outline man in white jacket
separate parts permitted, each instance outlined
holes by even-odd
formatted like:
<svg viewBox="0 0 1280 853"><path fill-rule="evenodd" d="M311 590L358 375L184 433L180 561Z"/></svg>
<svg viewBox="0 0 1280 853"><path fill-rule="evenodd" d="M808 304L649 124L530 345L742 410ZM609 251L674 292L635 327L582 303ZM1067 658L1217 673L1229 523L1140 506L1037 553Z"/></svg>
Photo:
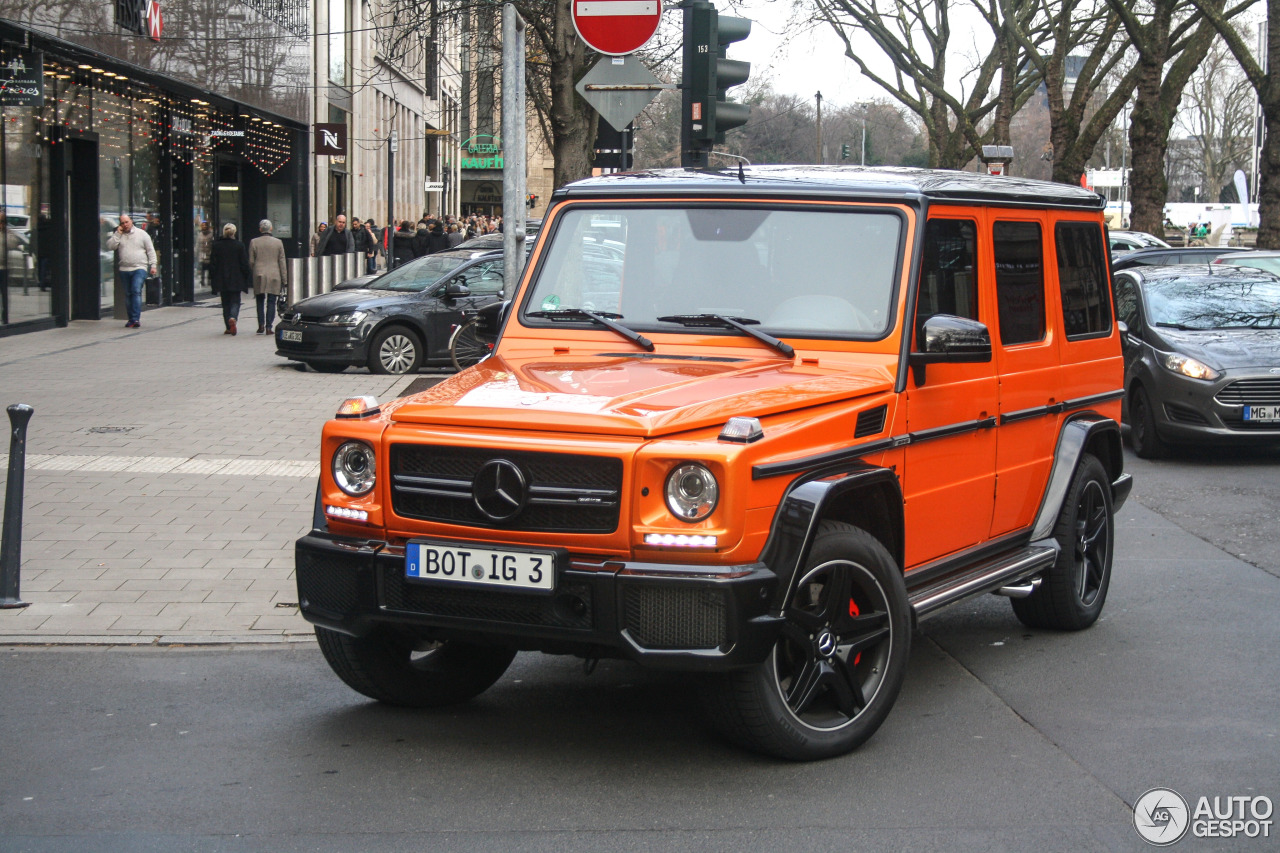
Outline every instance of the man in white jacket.
<svg viewBox="0 0 1280 853"><path fill-rule="evenodd" d="M131 217L126 214L120 216L120 225L107 240L107 248L116 253L116 264L120 280L125 290L127 319L126 328L139 328L142 303L142 292L148 271L154 276L157 268L156 252L150 235L145 231L134 227Z"/></svg>

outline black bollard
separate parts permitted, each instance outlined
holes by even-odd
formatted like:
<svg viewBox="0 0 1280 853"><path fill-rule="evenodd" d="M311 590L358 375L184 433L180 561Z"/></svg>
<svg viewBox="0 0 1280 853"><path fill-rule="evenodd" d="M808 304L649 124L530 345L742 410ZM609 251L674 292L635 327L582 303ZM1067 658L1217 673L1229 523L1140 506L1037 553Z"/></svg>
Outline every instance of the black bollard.
<svg viewBox="0 0 1280 853"><path fill-rule="evenodd" d="M0 535L0 609L25 608L29 604L20 600L20 576L26 430L35 409L25 404L15 404L6 407L11 424L11 438L3 520L3 529Z"/></svg>

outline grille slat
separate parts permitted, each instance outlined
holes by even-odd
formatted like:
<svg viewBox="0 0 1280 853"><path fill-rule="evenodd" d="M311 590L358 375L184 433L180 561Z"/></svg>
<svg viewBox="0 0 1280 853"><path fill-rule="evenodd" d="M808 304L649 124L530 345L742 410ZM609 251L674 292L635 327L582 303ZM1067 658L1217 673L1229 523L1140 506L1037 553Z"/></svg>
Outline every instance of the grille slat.
<svg viewBox="0 0 1280 853"><path fill-rule="evenodd" d="M1238 380L1228 385L1217 394L1216 399L1220 404L1231 406L1254 405L1280 405L1280 378L1272 379L1258 379Z"/></svg>
<svg viewBox="0 0 1280 853"><path fill-rule="evenodd" d="M511 530L599 533L612 533L618 525L623 466L620 459L583 455L443 447L429 445L393 444L391 449L392 503L395 513L403 517L480 527L498 527ZM496 523L480 512L471 494L475 475L487 463L500 458L518 465L529 488L528 500L523 510L507 522Z"/></svg>

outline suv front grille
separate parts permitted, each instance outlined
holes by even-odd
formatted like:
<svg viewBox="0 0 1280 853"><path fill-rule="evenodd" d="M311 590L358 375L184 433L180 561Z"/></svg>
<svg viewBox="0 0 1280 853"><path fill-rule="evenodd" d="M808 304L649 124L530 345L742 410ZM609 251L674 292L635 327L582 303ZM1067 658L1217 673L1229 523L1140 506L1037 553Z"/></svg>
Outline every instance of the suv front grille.
<svg viewBox="0 0 1280 853"><path fill-rule="evenodd" d="M1270 379L1246 379L1233 382L1225 387L1217 394L1216 399L1220 404L1231 406L1254 405L1280 405L1280 378Z"/></svg>
<svg viewBox="0 0 1280 853"><path fill-rule="evenodd" d="M593 533L610 533L617 529L623 467L620 459L583 455L393 444L390 455L392 502L395 513L403 517L461 525L531 531ZM501 459L515 464L523 476L528 495L522 510L511 518L498 522L481 512L473 496L476 475L487 463Z"/></svg>

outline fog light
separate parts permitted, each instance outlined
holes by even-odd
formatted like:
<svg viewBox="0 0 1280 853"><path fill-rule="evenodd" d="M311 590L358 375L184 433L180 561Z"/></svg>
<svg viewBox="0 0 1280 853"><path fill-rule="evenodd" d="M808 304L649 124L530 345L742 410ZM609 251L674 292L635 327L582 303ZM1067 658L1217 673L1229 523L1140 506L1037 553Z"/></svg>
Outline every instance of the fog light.
<svg viewBox="0 0 1280 853"><path fill-rule="evenodd" d="M326 507L326 514L336 518L361 522L367 522L368 517L367 511L344 507L328 505Z"/></svg>

